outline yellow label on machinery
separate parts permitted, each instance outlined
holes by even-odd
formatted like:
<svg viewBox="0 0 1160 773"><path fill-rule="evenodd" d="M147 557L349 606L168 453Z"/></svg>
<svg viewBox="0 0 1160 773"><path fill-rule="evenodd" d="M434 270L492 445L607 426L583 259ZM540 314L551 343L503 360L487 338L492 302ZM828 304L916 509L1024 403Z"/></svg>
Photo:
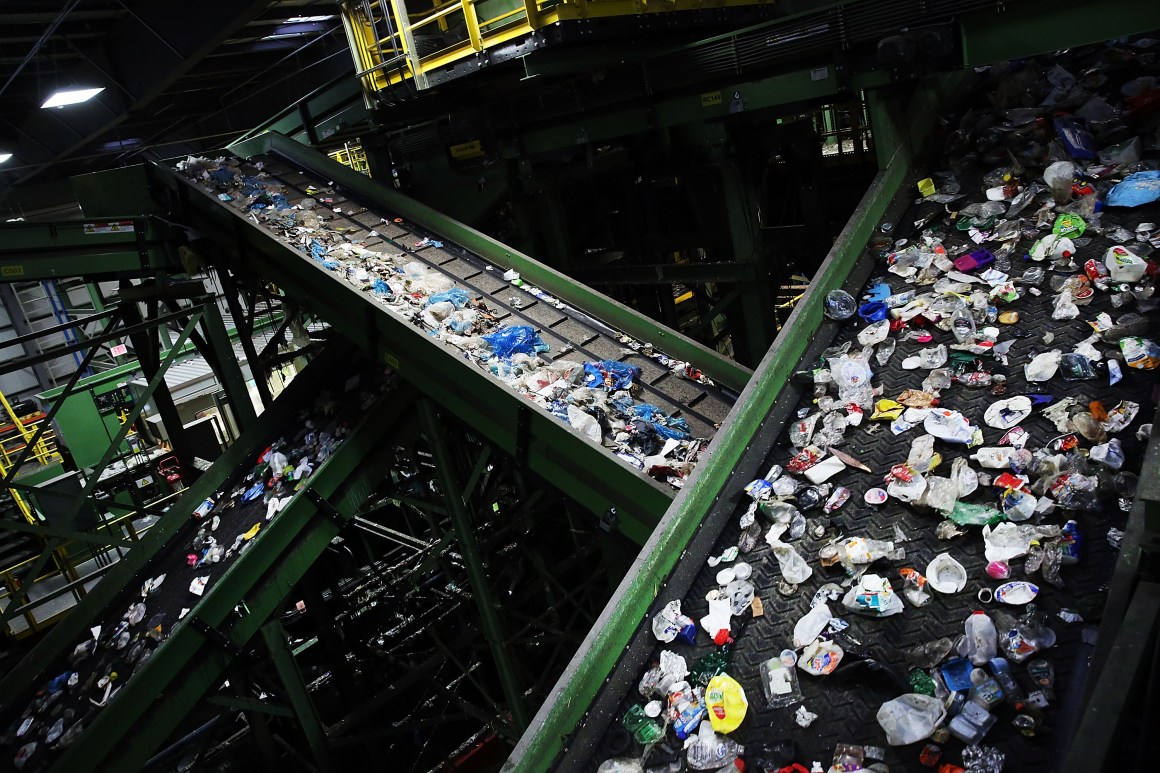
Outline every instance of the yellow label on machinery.
<svg viewBox="0 0 1160 773"><path fill-rule="evenodd" d="M480 139L467 142L451 146L449 150L453 158L461 160L475 158L484 155Z"/></svg>
<svg viewBox="0 0 1160 773"><path fill-rule="evenodd" d="M24 276L25 271L23 265L7 265L0 267L0 276L9 277L19 277Z"/></svg>
<svg viewBox="0 0 1160 773"><path fill-rule="evenodd" d="M709 107L722 104L722 94L720 90L701 94L700 98L702 107Z"/></svg>

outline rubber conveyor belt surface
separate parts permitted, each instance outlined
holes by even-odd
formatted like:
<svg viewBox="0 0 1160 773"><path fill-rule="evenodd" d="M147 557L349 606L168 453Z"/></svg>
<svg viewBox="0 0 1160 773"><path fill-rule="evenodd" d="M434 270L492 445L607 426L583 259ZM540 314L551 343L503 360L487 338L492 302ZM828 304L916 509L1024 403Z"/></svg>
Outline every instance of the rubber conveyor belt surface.
<svg viewBox="0 0 1160 773"><path fill-rule="evenodd" d="M521 406L535 401L555 417L553 433L570 433L566 424L587 424L590 441L598 431L608 454L592 449L591 460L575 463L577 467L606 468L615 454L641 477L648 470L665 493L682 484L736 398L699 372L696 364L677 361L625 335L586 312L519 281L504 279L504 270L416 224L350 198L344 190L278 156L267 154L249 159L191 160L181 168L203 193L222 199L216 203L272 234L297 252L297 259L312 267L330 269L313 273L318 279L357 292L362 302L408 328L425 330L429 345L442 347L472 371L495 374L511 388L504 391ZM498 357L480 342L479 335L518 326L534 328L547 348L528 359ZM451 329L449 318L427 316L431 286L461 289L466 295L457 305L475 321L462 335ZM423 389L433 389L461 379L458 366L446 369L431 359L427 372L401 367L400 374ZM630 401L627 393L592 379L592 366L609 360L635 369ZM332 292L329 286L315 285L309 297L296 298L309 308L313 298ZM351 318L359 311L346 304L338 314ZM294 291L275 274L269 277L291 295ZM316 235L325 233L333 242L321 246ZM494 409L480 400L478 410L491 413ZM473 417L459 415L467 424L474 424ZM654 455L668 453L663 463Z"/></svg>
<svg viewBox="0 0 1160 773"><path fill-rule="evenodd" d="M941 638L957 641L972 610L1022 615L1025 608L980 600L976 594L1001 585L984 571L988 564L978 526L959 526L964 536L940 539L935 528L947 516L891 498L878 507L866 504L862 496L907 459L912 442L923 434L923 425L894 435L888 422L874 422L847 429L841 449L867 465L872 473L849 467L828 482L852 490L852 498L828 517L819 509L807 511L805 534L789 541L814 571L801 585L786 585L771 546L759 537L755 548L737 559L748 563L763 616L734 616L728 673L741 684L749 701L747 717L728 737L744 746L746 770L766 771L818 759L826 770L839 744L863 745L895 771L931 770L918 759L925 742L890 748L875 716L884 702L915 690L906 684L913 667L907 651ZM1015 278L1036 267L1047 269L1034 294L1024 284L1020 299L996 310L1020 312L1016 324L995 323L1001 342L1015 340L1004 364L985 357L979 366L1008 380L1003 394L957 382L942 390L940 406L960 412L983 432L983 446L996 447L1006 431L984 424L984 412L995 401L1022 394L1076 400L1073 415L1097 400L1109 410L1127 400L1140 408L1128 427L1108 435L1122 442L1126 473L1156 474L1140 468L1148 442L1135 434L1155 412L1156 372L1129 368L1119 359L1123 380L1110 386L1106 369L1090 380L1027 381L1023 368L1038 352L1071 352L1093 333L1087 322L1103 311L1115 317L1155 305L1113 307L1112 292L1097 289L1075 319L1052 319L1057 296L1049 281L1082 275L1089 257L1102 264L1108 248L1122 243L1154 258L1155 231L1160 203L1132 209L1104 208L1101 228L1090 227L1078 244L1075 265L1065 268L1023 257L1056 219L1052 211L1042 231L1020 241L1007 270ZM741 488L776 465L784 467L796 452L785 429L796 419L819 411L812 384L798 383L784 391L769 430L758 437L672 574L553 769L570 773L589 772L610 758L641 759L645 751L621 724L627 712L658 696L638 693L642 677L666 649L682 656L691 668L702 657L719 651L698 623L695 643L660 644L651 632L651 619L669 600L680 599L683 613L698 622L708 613L707 594L722 592L716 576L731 564L706 565L705 560L737 546L743 537L738 518L752 502ZM981 742L1006 754L1006 771L1058 771L1072 737L1068 731L1082 705L1085 674L1117 554L1110 529L1125 530L1127 500L1112 487L1112 471L1073 458L1078 470L1101 478L1099 508L1064 509L1060 493L1055 511L1026 523L1062 526L1069 518L1079 522L1079 561L1062 566L1060 587L1025 569L1023 556L1010 561L1011 580L1029 580L1040 588L1035 603L1057 638L1055 645L1032 656L1050 662L1056 677L1048 709L1016 709L1010 701L993 708L996 723ZM964 566L968 580L961 593L933 593L931 602L882 619L859 615L830 600L832 614L850 625L833 637L845 650L845 658L831 674L817 677L795 668L803 698L789 707L768 709L761 682L762 664L793 645L793 631L823 585L847 580L841 564L821 566L819 550L853 536L895 542L906 557L881 559L868 569L888 580L902 601L901 567L913 567L924 573L937 554L948 553ZM857 298L885 277L896 294L916 287L887 272L885 257L896 237L921 238L910 224L936 213L930 221L952 257L976 248L937 205L915 203L913 179L898 194L882 229L849 274L843 288ZM901 338L886 366L870 359L881 398L897 398L906 388L917 389L929 370L903 370L902 361L928 347L956 344L954 336L931 325L910 326L916 336L928 332L934 339ZM856 316L843 323L824 321L797 369L805 373L824 366L823 352L847 345L854 354L863 347L856 338L868 325ZM980 200L983 173L1011 162L1005 151L983 163L974 154L974 135L968 135L970 156L945 158L968 197L946 211ZM662 740L649 749L645 770L683 769L685 756L670 723ZM1064 435L1038 406L1020 426L1030 433L1029 451ZM955 459L969 457L976 449L939 441L934 445L943 462L932 474L946 478ZM1100 49L1083 49L1080 62L1063 62L1073 72L1098 72ZM978 492L960 500L995 507L1003 490L981 482ZM1013 677L1025 695L1037 688L1024 663L1011 662ZM942 744L942 763L959 764L965 744L952 738ZM1042 188L1022 216L1034 225L1037 211L1052 196ZM1122 357L1114 342L1095 341L1103 361ZM1040 722L1024 736L1012 722L1019 712ZM795 722L795 711L803 705L818 717L807 729ZM1042 164L1028 162L1021 184L1042 180ZM1118 68L1107 81L1116 88L1133 74ZM1156 338L1155 312L1138 334ZM1084 455L1095 444L1076 435ZM1004 471L971 465L993 478ZM796 751L784 757L776 747L783 742ZM762 536L771 522L758 514ZM1108 237L1117 227L1134 236ZM1037 467L1028 470L1033 484L1040 478ZM1145 276L1143 298L1155 281ZM1100 183L1101 199L1111 183Z"/></svg>

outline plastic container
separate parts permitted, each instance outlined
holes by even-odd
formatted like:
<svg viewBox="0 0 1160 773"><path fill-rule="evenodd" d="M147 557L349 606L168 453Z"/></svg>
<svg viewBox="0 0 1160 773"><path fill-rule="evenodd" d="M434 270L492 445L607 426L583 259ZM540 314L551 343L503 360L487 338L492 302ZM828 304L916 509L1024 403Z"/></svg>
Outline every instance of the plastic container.
<svg viewBox="0 0 1160 773"><path fill-rule="evenodd" d="M849 293L842 290L833 290L826 295L823 304L824 313L827 318L838 320L846 320L853 316L859 307L856 301Z"/></svg>
<svg viewBox="0 0 1160 773"><path fill-rule="evenodd" d="M965 634L960 650L960 654L969 659L975 666L982 666L995 658L998 648L998 634L994 623L984 611L977 611L967 617L964 624Z"/></svg>

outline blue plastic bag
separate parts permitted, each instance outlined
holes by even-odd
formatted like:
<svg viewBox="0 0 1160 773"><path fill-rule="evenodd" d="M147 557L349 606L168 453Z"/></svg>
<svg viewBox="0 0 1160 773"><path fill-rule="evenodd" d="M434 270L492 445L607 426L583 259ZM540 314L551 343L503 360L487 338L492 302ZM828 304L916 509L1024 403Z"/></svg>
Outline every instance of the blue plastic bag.
<svg viewBox="0 0 1160 773"><path fill-rule="evenodd" d="M1097 151L1095 140L1080 121L1070 116L1058 116L1053 122L1058 136L1073 159L1096 159Z"/></svg>
<svg viewBox="0 0 1160 773"><path fill-rule="evenodd" d="M452 303L455 309L461 309L465 307L469 301L469 297L467 292L459 287L453 287L446 291L430 295L427 299L426 305L429 306L435 303L446 301Z"/></svg>
<svg viewBox="0 0 1160 773"><path fill-rule="evenodd" d="M1106 200L1107 205L1114 206L1134 207L1153 202L1160 199L1160 171L1152 170L1134 173L1128 176L1108 192Z"/></svg>
<svg viewBox="0 0 1160 773"><path fill-rule="evenodd" d="M372 294L379 296L391 296L392 292L387 282L380 278L376 278L372 285Z"/></svg>
<svg viewBox="0 0 1160 773"><path fill-rule="evenodd" d="M660 436L669 439L683 440L690 436L690 432L686 420L682 418L672 418L656 406L649 404L640 404L633 407L632 412L634 416L649 423Z"/></svg>
<svg viewBox="0 0 1160 773"><path fill-rule="evenodd" d="M639 367L616 361L603 361L601 362L589 362L584 364L585 375L584 386L596 388L603 387L613 391L629 389L634 379L640 377L641 371Z"/></svg>
<svg viewBox="0 0 1160 773"><path fill-rule="evenodd" d="M259 481L243 494L241 498L242 502L250 502L262 496L264 492L264 484Z"/></svg>
<svg viewBox="0 0 1160 773"><path fill-rule="evenodd" d="M488 343L495 355L501 358L506 359L517 353L530 355L547 351L548 347L532 327L528 326L509 326L500 329L493 333L482 336L483 340Z"/></svg>

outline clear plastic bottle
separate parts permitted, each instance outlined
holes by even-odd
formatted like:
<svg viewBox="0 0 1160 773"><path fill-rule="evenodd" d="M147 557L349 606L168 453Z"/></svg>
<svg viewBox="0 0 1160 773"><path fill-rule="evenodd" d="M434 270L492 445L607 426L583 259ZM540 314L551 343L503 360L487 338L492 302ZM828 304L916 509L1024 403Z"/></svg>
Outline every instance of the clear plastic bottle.
<svg viewBox="0 0 1160 773"><path fill-rule="evenodd" d="M697 770L716 770L729 765L743 752L743 747L728 737L715 733L708 721L702 721L698 729L697 739L687 749L687 762L690 769Z"/></svg>
<svg viewBox="0 0 1160 773"><path fill-rule="evenodd" d="M951 328L956 340L960 343L965 343L973 341L976 333L976 328L974 319L970 312L963 306L959 306L951 315Z"/></svg>
<svg viewBox="0 0 1160 773"><path fill-rule="evenodd" d="M981 666L991 661L997 655L998 638L997 631L994 623L986 613L980 610L970 615L964 623L965 635L960 652L961 655L970 659L973 665Z"/></svg>

